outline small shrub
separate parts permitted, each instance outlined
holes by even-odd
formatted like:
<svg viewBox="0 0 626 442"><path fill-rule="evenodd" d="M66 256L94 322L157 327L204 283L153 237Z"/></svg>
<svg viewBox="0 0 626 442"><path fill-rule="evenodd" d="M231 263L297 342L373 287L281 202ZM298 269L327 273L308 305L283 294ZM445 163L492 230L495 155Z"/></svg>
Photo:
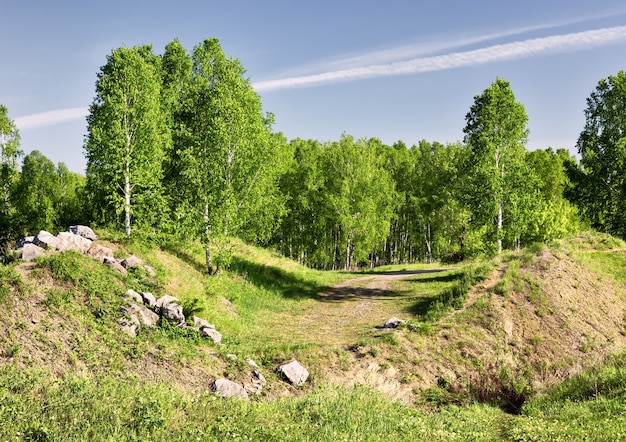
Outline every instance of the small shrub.
<svg viewBox="0 0 626 442"><path fill-rule="evenodd" d="M183 309L183 313L184 317L190 320L192 316L201 313L205 309L203 305L201 300L197 298L192 299L181 302Z"/></svg>
<svg viewBox="0 0 626 442"><path fill-rule="evenodd" d="M508 293L508 281L505 279L501 279L494 285L493 290L494 293L502 296L506 296Z"/></svg>

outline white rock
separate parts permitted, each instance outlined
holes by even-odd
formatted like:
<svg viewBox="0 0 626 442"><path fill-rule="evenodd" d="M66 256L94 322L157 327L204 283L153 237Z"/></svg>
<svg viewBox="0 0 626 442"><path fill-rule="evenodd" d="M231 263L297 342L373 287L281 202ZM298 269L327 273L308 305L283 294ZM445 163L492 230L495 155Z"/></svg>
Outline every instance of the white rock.
<svg viewBox="0 0 626 442"><path fill-rule="evenodd" d="M280 366L279 369L289 381L293 385L297 387L301 386L305 383L308 378L309 374L308 370L300 364L296 359L291 362Z"/></svg>

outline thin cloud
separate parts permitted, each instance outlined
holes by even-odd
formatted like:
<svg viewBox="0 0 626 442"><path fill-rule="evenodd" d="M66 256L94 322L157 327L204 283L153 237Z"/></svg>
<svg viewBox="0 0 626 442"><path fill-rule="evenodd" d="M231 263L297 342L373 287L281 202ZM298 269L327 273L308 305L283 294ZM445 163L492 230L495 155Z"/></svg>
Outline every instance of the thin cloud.
<svg viewBox="0 0 626 442"><path fill-rule="evenodd" d="M19 117L14 120L15 124L19 130L25 130L51 126L67 122L83 119L88 115L88 108L84 107L78 108L69 108L56 110Z"/></svg>
<svg viewBox="0 0 626 442"><path fill-rule="evenodd" d="M414 58L410 60L331 71L323 73L257 82L253 85L256 91L268 91L289 88L310 86L350 80L437 71L516 59L551 53L569 52L626 41L626 25L595 30L531 39L511 43L495 45L480 49L435 56Z"/></svg>

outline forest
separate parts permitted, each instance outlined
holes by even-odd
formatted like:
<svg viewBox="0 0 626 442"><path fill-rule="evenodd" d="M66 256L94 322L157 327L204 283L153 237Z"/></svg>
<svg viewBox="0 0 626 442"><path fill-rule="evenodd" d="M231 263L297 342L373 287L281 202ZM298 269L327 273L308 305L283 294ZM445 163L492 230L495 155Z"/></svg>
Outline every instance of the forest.
<svg viewBox="0 0 626 442"><path fill-rule="evenodd" d="M626 182L626 75L623 71L600 80L586 101L585 122L577 142L578 160L565 148L527 151L528 116L522 103L517 102L510 83L499 77L476 97L467 113L463 141L446 144L425 140L409 147L400 140L389 147L376 138L358 139L345 133L337 140L288 139L273 130L274 114L265 111L240 61L225 54L217 39L207 39L189 51L174 39L159 56L150 45L114 48L97 74L94 98L89 110L84 148L87 165L84 177L34 151L24 155L18 130L5 107L0 105L0 184L2 195L0 210L0 255L7 260L15 240L39 231L61 229L76 223L104 226L124 231L126 237L177 238L201 242L206 252L206 271L211 274L229 266L231 237L275 250L307 266L320 269L348 269L389 264L442 261L453 262L479 255L493 256L505 249L514 249L566 236L586 226L626 238Z"/></svg>

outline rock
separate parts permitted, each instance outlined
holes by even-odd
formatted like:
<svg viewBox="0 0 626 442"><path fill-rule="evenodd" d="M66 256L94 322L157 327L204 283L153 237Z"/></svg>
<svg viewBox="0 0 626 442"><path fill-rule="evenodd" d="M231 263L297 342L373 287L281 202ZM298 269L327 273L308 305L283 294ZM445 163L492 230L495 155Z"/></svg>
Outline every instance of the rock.
<svg viewBox="0 0 626 442"><path fill-rule="evenodd" d="M142 266L143 262L142 260L134 255L130 255L132 256L128 257L121 261L121 265L128 269Z"/></svg>
<svg viewBox="0 0 626 442"><path fill-rule="evenodd" d="M92 258L101 262L104 262L105 258L114 259L113 251L109 248L92 242L90 249L86 253L86 255Z"/></svg>
<svg viewBox="0 0 626 442"><path fill-rule="evenodd" d="M23 248L25 244L33 244L35 236L27 236L22 239L16 244L15 249L19 249Z"/></svg>
<svg viewBox="0 0 626 442"><path fill-rule="evenodd" d="M289 381L293 385L297 387L301 386L305 383L308 378L309 374L308 370L300 364L296 359L291 362L280 366L279 370Z"/></svg>
<svg viewBox="0 0 626 442"><path fill-rule="evenodd" d="M33 238L33 244L45 249L52 248L50 249L55 249L59 242L59 238L44 230L42 230Z"/></svg>
<svg viewBox="0 0 626 442"><path fill-rule="evenodd" d="M158 309L160 309L164 306L171 303L175 303L178 302L178 298L174 297L170 295L166 295L162 297L157 299L155 304Z"/></svg>
<svg viewBox="0 0 626 442"><path fill-rule="evenodd" d="M70 226L67 231L93 241L97 240L97 236L95 233L90 227L81 225L76 225L74 226Z"/></svg>
<svg viewBox="0 0 626 442"><path fill-rule="evenodd" d="M214 343L219 344L221 343L222 337L221 333L219 332L214 328L205 327L201 327L200 332L202 337L206 338L210 338Z"/></svg>
<svg viewBox="0 0 626 442"><path fill-rule="evenodd" d="M135 291L131 289L128 289L126 293L127 298L131 300L136 302L143 303L143 299L141 295Z"/></svg>
<svg viewBox="0 0 626 442"><path fill-rule="evenodd" d="M142 297L142 301L143 303L151 308L155 308L156 306L156 299L154 295L152 293L148 292L139 292L140 296Z"/></svg>
<svg viewBox="0 0 626 442"><path fill-rule="evenodd" d="M180 324L185 322L185 318L183 314L183 307L178 304L172 302L162 306L159 311L162 318L164 318L172 323Z"/></svg>
<svg viewBox="0 0 626 442"><path fill-rule="evenodd" d="M34 244L30 243L26 243L22 249L21 258L26 261L31 261L44 253L44 249Z"/></svg>
<svg viewBox="0 0 626 442"><path fill-rule="evenodd" d="M239 398L248 399L248 392L241 385L227 379L220 378L215 380L211 386L211 390L221 397L232 397Z"/></svg>
<svg viewBox="0 0 626 442"><path fill-rule="evenodd" d="M263 389L267 382L263 375L258 371L256 370L249 374L249 381L244 383L244 387L249 393L258 395L261 394Z"/></svg>
<svg viewBox="0 0 626 442"><path fill-rule="evenodd" d="M132 318L123 317L118 320L118 324L122 327L122 330L130 336L135 337L137 336L138 320L136 317Z"/></svg>
<svg viewBox="0 0 626 442"><path fill-rule="evenodd" d="M419 331L421 329L421 325L420 324L410 323L408 325L408 329L411 331Z"/></svg>
<svg viewBox="0 0 626 442"><path fill-rule="evenodd" d="M69 232L60 232L57 236L58 242L55 247L57 251L62 252L69 250L75 250L83 254L87 252L91 247L92 241L79 235Z"/></svg>
<svg viewBox="0 0 626 442"><path fill-rule="evenodd" d="M112 259L105 257L103 263L104 265L109 267L115 270L124 275L126 275L127 271L116 259Z"/></svg>
<svg viewBox="0 0 626 442"><path fill-rule="evenodd" d="M158 315L149 309L142 305L132 304L129 306L121 306L120 311L126 314L133 322L139 326L144 325L148 327L152 327L156 325L159 319Z"/></svg>
<svg viewBox="0 0 626 442"><path fill-rule="evenodd" d="M406 321L400 319L395 317L391 317L393 318L388 319L384 325L383 324L382 328L395 328L402 324L406 323Z"/></svg>
<svg viewBox="0 0 626 442"><path fill-rule="evenodd" d="M259 370L260 368L256 363L255 361L249 358L247 360L246 358L246 363L252 368L256 370Z"/></svg>
<svg viewBox="0 0 626 442"><path fill-rule="evenodd" d="M198 317L194 315L192 318L193 318L193 322L195 327L203 328L203 327L215 329L215 326L207 321Z"/></svg>
<svg viewBox="0 0 626 442"><path fill-rule="evenodd" d="M236 355L234 354L226 354L226 358L230 360L231 361L236 362L238 359Z"/></svg>

